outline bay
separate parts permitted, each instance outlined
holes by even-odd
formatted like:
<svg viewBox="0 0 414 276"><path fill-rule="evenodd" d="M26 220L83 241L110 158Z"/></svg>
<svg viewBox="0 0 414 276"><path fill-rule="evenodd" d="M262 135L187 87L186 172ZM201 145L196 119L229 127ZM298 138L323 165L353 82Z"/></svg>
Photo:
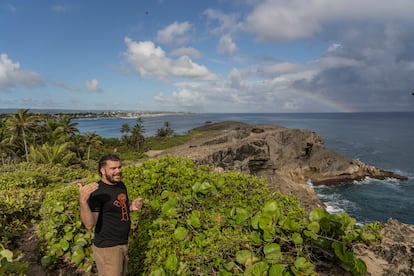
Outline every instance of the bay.
<svg viewBox="0 0 414 276"><path fill-rule="evenodd" d="M323 186L313 187L322 201L327 205L330 212L340 212L345 211L362 223L377 221L386 222L390 217L405 223L414 224L414 164L413 160L414 148L414 112L385 112L383 113L240 113L207 113L180 115L146 116L142 117L146 137L155 135L158 129L164 127L164 123L169 122L176 134L184 134L194 127L202 126L207 122L236 121L252 124L269 124L278 125L290 128L299 128L315 131L323 137L326 146L342 154L385 170L390 170L409 177L408 181L401 182L391 179L381 181L369 179L359 182L349 183L336 187L327 187ZM127 123L132 127L138 118L96 118L94 119L79 119L75 120L81 133L94 132L104 137L121 137L120 131L122 124Z"/></svg>

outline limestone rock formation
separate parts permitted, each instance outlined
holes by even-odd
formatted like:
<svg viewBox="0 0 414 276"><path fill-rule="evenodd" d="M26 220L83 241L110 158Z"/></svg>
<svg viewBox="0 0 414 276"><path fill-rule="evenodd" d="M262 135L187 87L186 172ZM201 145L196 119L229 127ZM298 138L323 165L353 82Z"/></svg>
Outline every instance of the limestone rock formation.
<svg viewBox="0 0 414 276"><path fill-rule="evenodd" d="M390 172L384 171L364 163L339 154L326 147L321 136L312 131L300 129L293 129L272 125L252 125L236 122L224 122L205 125L192 131L201 131L206 134L199 138L193 140L188 144L173 148L161 154L171 154L188 157L198 164L206 164L224 170L236 171L256 175L265 179L272 190L287 193L293 193L307 210L323 206L312 189L306 182L311 181L313 185L333 185L369 177L382 179L388 177L404 179L404 177Z"/></svg>
<svg viewBox="0 0 414 276"><path fill-rule="evenodd" d="M383 238L381 243L368 246L358 246L354 248L359 258L361 258L367 265L369 275L405 276L414 275L414 248L413 244L414 236L414 225L404 224L390 218L381 232Z"/></svg>

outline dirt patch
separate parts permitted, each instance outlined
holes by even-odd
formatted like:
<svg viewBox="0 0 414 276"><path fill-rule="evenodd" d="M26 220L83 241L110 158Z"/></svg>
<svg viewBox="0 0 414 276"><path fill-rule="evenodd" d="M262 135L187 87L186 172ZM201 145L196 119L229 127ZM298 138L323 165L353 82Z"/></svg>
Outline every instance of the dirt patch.
<svg viewBox="0 0 414 276"><path fill-rule="evenodd" d="M27 275L32 276L76 276L87 275L83 273L78 271L72 266L70 264L60 263L49 269L42 268L40 260L41 256L39 249L39 240L37 234L38 228L38 224L33 224L25 231L24 231L17 242L17 250L21 252L23 255L19 261L23 263L28 263L28 268Z"/></svg>
<svg viewBox="0 0 414 276"><path fill-rule="evenodd" d="M165 151L163 150L150 150L146 152L145 151L145 156L146 154L149 158L153 158L159 155Z"/></svg>

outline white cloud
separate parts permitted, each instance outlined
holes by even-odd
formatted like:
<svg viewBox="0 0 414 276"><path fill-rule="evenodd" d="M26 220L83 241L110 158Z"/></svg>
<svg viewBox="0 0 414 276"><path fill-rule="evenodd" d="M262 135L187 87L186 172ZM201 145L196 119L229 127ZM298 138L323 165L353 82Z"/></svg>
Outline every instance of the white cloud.
<svg viewBox="0 0 414 276"><path fill-rule="evenodd" d="M180 48L175 49L169 54L172 56L187 56L196 58L200 58L202 56L200 52L196 49L191 47L182 47Z"/></svg>
<svg viewBox="0 0 414 276"><path fill-rule="evenodd" d="M157 41L164 44L171 45L180 45L184 44L188 42L189 38L188 32L191 30L192 26L189 22L175 22L157 32Z"/></svg>
<svg viewBox="0 0 414 276"><path fill-rule="evenodd" d="M207 18L211 21L218 21L218 22L217 26L208 28L213 34L220 35L226 33L231 33L237 31L241 29L241 23L238 22L238 16L235 14L225 14L222 12L217 10L211 9L207 9L204 13L206 14Z"/></svg>
<svg viewBox="0 0 414 276"><path fill-rule="evenodd" d="M231 35L229 34L225 34L227 35L222 36L219 42L218 48L220 53L227 55L231 55L232 54L237 50L237 46L235 42L233 41Z"/></svg>
<svg viewBox="0 0 414 276"><path fill-rule="evenodd" d="M96 92L101 93L104 91L100 88L99 87L99 81L95 79L90 79L92 80L86 80L85 83L85 87L87 91L92 92Z"/></svg>
<svg viewBox="0 0 414 276"><path fill-rule="evenodd" d="M171 77L181 77L204 80L209 80L217 78L214 74L210 73L206 67L193 62L188 56L181 56L174 60L166 56L164 50L159 47L155 46L153 42L149 41L136 42L127 37L126 36L125 41L127 48L125 55L128 61L142 77L148 77L153 76L161 79Z"/></svg>
<svg viewBox="0 0 414 276"><path fill-rule="evenodd" d="M266 0L259 3L247 17L244 25L246 29L254 34L260 41L287 41L309 37L322 29L325 23L331 22L372 21L397 20L404 19L413 20L414 1L410 0L381 1L373 0L335 0L337 1L325 0L312 1L304 0L292 0L288 1L278 0Z"/></svg>
<svg viewBox="0 0 414 276"><path fill-rule="evenodd" d="M14 62L9 58L7 54L0 54L0 89L6 89L14 87L17 85L23 85L29 87L36 87L44 85L44 81L43 81L38 73L32 71L24 70L20 69L20 63Z"/></svg>
<svg viewBox="0 0 414 276"><path fill-rule="evenodd" d="M80 91L80 89L78 87L67 84L62 82L56 81L52 83L54 84L53 85L57 86L69 91L74 92Z"/></svg>

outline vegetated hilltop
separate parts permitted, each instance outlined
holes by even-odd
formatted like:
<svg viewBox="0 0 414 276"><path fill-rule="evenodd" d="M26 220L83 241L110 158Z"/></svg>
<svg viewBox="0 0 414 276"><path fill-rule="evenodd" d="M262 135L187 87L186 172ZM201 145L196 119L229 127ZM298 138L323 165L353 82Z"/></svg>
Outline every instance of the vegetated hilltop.
<svg viewBox="0 0 414 276"><path fill-rule="evenodd" d="M390 177L406 181L407 177L383 170L339 154L325 146L322 137L312 131L300 129L292 129L271 125L250 125L238 122L223 122L221 123L213 123L191 130L193 132L201 132L200 137L193 140L186 144L169 149L162 152L158 152L155 156L170 154L192 158L195 163L210 165L220 170L238 171L259 176L264 178L272 190L295 194L305 209L309 210L315 207L323 207L315 192L305 181L309 180L314 184L334 185L355 180L359 180L369 177L377 179L382 179ZM384 239L380 244L373 246L358 249L360 256L367 264L370 275L414 275L414 253L411 249L414 236L414 226L402 224L395 220L390 220L383 230Z"/></svg>

